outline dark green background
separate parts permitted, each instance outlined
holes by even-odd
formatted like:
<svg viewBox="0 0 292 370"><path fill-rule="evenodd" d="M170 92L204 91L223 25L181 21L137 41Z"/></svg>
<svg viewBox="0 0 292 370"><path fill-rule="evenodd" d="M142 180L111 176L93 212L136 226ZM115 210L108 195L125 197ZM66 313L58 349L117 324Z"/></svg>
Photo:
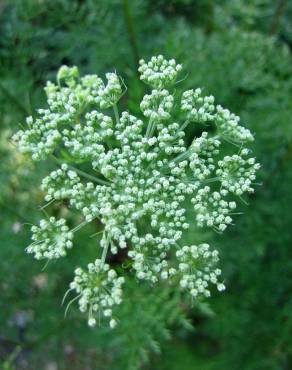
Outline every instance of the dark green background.
<svg viewBox="0 0 292 370"><path fill-rule="evenodd" d="M6 370L24 369L37 370L129 370L134 369L159 370L292 370L292 88L292 2L283 0L143 0L9 0L0 4L0 238L0 367ZM74 250L67 259L51 264L42 272L43 265L25 254L24 249L29 240L29 223L36 222L41 216L38 206L42 204L43 195L39 189L40 180L54 165L48 162L35 164L18 154L9 139L27 116L46 103L42 87L47 79L53 79L60 64L77 65L82 73L99 73L116 70L129 85L125 103L134 114L139 112L139 100L145 91L136 74L137 60L161 53L184 64L182 88L202 87L215 96L218 102L241 116L243 123L255 133L254 154L262 165L255 194L248 199L248 205L239 205L243 214L235 220L236 224L222 236L192 228L187 237L191 240L206 240L222 253L221 265L227 289L223 294L214 294L210 300L192 305L173 288L162 286L152 289L129 278L120 314L121 323L115 332L104 328L89 329L84 318L73 307L66 319L60 303L76 265L83 265L96 256L96 241L87 237L96 231L94 224L80 233ZM54 210L67 217L66 209Z"/></svg>

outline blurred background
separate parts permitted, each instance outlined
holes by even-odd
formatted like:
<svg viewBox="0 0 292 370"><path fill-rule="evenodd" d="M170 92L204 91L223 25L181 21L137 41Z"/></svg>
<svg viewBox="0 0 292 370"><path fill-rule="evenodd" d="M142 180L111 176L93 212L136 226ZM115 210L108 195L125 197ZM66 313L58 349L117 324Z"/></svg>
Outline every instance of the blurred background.
<svg viewBox="0 0 292 370"><path fill-rule="evenodd" d="M292 360L292 99L292 1L288 0L53 0L1 0L0 7L0 287L0 368L6 370L151 370L292 370ZM192 240L207 241L221 251L221 266L227 289L223 294L215 294L206 302L191 303L182 300L176 289L163 286L152 289L129 278L124 301L120 309L121 324L113 331L103 327L88 329L85 318L73 306L65 320L61 300L72 277L74 266L85 264L96 256L95 241L87 237L96 231L92 225L81 232L70 257L51 264L44 271L42 263L34 261L24 250L29 241L29 224L39 220L43 195L38 187L42 178L53 167L47 162L35 164L19 154L11 144L11 136L28 115L46 103L43 88L46 79L54 79L59 65L77 65L82 73L99 73L116 70L128 84L126 103L134 114L139 112L139 100L145 91L136 74L137 60L159 54L173 57L184 66L185 77L178 89L203 87L205 92L213 94L219 103L241 116L243 124L256 134L253 152L262 165L257 192L239 210L244 213L235 220L236 224L223 235L192 228L188 237ZM58 210L64 216L66 208Z"/></svg>

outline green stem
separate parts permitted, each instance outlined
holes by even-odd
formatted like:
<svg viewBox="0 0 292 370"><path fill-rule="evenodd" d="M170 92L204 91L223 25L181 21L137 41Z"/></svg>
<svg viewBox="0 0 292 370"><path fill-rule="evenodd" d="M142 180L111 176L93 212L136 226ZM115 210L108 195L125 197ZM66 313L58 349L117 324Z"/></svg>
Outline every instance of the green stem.
<svg viewBox="0 0 292 370"><path fill-rule="evenodd" d="M117 124L120 124L119 114L117 104L113 105L113 108L116 121Z"/></svg>
<svg viewBox="0 0 292 370"><path fill-rule="evenodd" d="M96 177L92 175L88 174L85 172L67 163L60 160L53 155L53 159L60 165L61 165L64 163L70 168L80 175L90 180L100 184L103 185L110 185L110 182L107 181Z"/></svg>
<svg viewBox="0 0 292 370"><path fill-rule="evenodd" d="M280 20L285 11L285 9L288 3L288 0L280 0L273 16L272 22L269 29L269 35L275 35L279 26Z"/></svg>
<svg viewBox="0 0 292 370"><path fill-rule="evenodd" d="M75 171L82 176L86 178L102 185L110 185L110 182L101 179L89 174L70 165L67 166L71 168L71 169Z"/></svg>
<svg viewBox="0 0 292 370"><path fill-rule="evenodd" d="M146 134L145 134L147 138L150 138L151 136L152 131L153 133L153 121L150 117L150 120L149 120L146 132Z"/></svg>
<svg viewBox="0 0 292 370"><path fill-rule="evenodd" d="M186 150L186 151L180 154L175 158L174 157L173 162L181 161L188 158L190 154L189 150Z"/></svg>
<svg viewBox="0 0 292 370"><path fill-rule="evenodd" d="M75 233L76 232L79 230L89 222L86 221L84 221L82 222L72 229L71 232Z"/></svg>
<svg viewBox="0 0 292 370"><path fill-rule="evenodd" d="M126 27L130 45L131 47L134 60L136 67L136 72L138 73L137 68L138 70L139 62L139 55L136 38L134 28L133 18L132 18L129 5L129 1L127 0L123 0L123 10Z"/></svg>
<svg viewBox="0 0 292 370"><path fill-rule="evenodd" d="M204 180L204 183L210 183L218 181L220 181L220 178L219 177L215 177L213 178L212 178Z"/></svg>
<svg viewBox="0 0 292 370"><path fill-rule="evenodd" d="M80 292L80 294L73 298L68 304L65 310L64 317L65 319L67 314L67 313L72 303L79 299L80 298L82 294Z"/></svg>
<svg viewBox="0 0 292 370"><path fill-rule="evenodd" d="M106 259L107 254L110 242L109 244L109 239L108 235L105 239L105 247L104 245L101 259L103 265L104 264Z"/></svg>
<svg viewBox="0 0 292 370"><path fill-rule="evenodd" d="M179 129L178 131L182 131L183 130L189 125L190 121L188 120L186 120Z"/></svg>
<svg viewBox="0 0 292 370"><path fill-rule="evenodd" d="M174 139L175 141L178 137L178 133L182 131L189 125L190 121L188 120L187 119L177 131L174 137Z"/></svg>
<svg viewBox="0 0 292 370"><path fill-rule="evenodd" d="M156 128L156 122L153 122L151 126L150 133L149 132L149 137L152 137Z"/></svg>

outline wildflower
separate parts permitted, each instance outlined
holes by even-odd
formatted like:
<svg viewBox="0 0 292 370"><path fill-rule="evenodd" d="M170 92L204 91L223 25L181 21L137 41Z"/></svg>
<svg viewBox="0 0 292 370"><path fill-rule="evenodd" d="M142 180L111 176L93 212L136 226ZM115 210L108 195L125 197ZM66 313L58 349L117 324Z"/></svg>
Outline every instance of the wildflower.
<svg viewBox="0 0 292 370"><path fill-rule="evenodd" d="M75 290L77 294L80 311L84 312L88 311L88 325L92 327L96 325L96 315L100 312L102 313L104 318L108 319L110 327L115 328L115 321L112 317L112 307L121 303L122 292L121 288L124 282L124 278L117 276L116 272L100 259L96 259L94 263L89 263L86 271L80 268L75 269L75 277L73 281L70 285L70 289Z"/></svg>
<svg viewBox="0 0 292 370"><path fill-rule="evenodd" d="M210 227L222 233L233 221L236 197L254 191L254 180L259 166L245 146L254 138L249 130L240 125L240 119L228 110L216 105L214 96L205 96L200 88L184 91L180 97L172 91L182 67L173 60L167 60L162 56L156 56L148 62L140 61L139 71L141 80L154 89L143 97L140 106L144 118L140 119L126 111L119 113L117 105L123 93L121 81L116 73L106 73L107 84L97 75L80 76L77 67L61 67L57 76L57 85L49 81L45 89L48 100L48 108L38 110L38 118L27 118L28 129L17 132L14 138L21 152L28 154L36 161L48 158L57 158L58 167L42 180L42 190L46 193L45 200L50 203L65 200L68 207L79 213L84 220L70 231L64 220L49 219L32 228L33 242L26 250L38 259L46 258L50 259L65 256L68 249L72 247L73 234L89 222L98 219L103 226L100 244L101 256L85 270L78 268L69 289L76 291L80 310L88 313L88 326L96 326L97 314L108 322L112 329L118 322L113 313L116 305L122 303L122 287L124 280L106 262L109 254L116 254L121 249L126 249L128 261L137 278L155 284L161 280L172 282L179 281L180 288L188 291L193 298L200 296L210 297L212 283L220 292L226 288L219 278L221 270L217 268L220 255L207 244L182 246L182 237L193 222L200 227ZM186 127L195 124L198 135L192 138L186 138ZM228 155L223 155L228 147Z"/></svg>
<svg viewBox="0 0 292 370"><path fill-rule="evenodd" d="M253 183L256 177L256 172L260 166L257 162L256 164L255 158L245 158L248 154L248 149L243 149L239 155L237 154L230 156L225 156L222 160L218 162L218 168L216 172L217 176L221 178L222 187L233 193L237 195L241 195L245 192L254 192Z"/></svg>
<svg viewBox="0 0 292 370"><path fill-rule="evenodd" d="M189 290L191 296L195 298L200 295L207 297L209 297L211 293L210 294L209 286L211 283L217 286L218 291L223 291L225 288L224 284L218 280L221 273L220 269L214 269L219 259L217 250L210 251L209 245L205 243L198 245L184 246L175 253L179 263L180 285L183 289Z"/></svg>
<svg viewBox="0 0 292 370"><path fill-rule="evenodd" d="M68 249L72 248L73 233L66 224L65 219L61 219L57 220L53 217L50 217L49 220L41 219L39 226L32 226L31 230L33 243L26 248L27 253L32 253L37 260L44 259L54 259L62 257L66 255Z"/></svg>
<svg viewBox="0 0 292 370"><path fill-rule="evenodd" d="M98 95L95 100L99 105L101 109L105 109L111 107L117 103L120 98L122 94L122 89L118 76L114 73L107 73L106 76L108 82L106 86L103 85L98 91Z"/></svg>
<svg viewBox="0 0 292 370"><path fill-rule="evenodd" d="M174 100L173 96L169 94L168 90L162 89L164 90L153 90L151 95L145 95L140 105L142 111L145 116L150 118L153 120L166 120L171 117L170 112L173 106L173 100Z"/></svg>
<svg viewBox="0 0 292 370"><path fill-rule="evenodd" d="M215 116L214 112L215 110L214 102L215 100L213 96L203 96L200 87L195 90L189 90L184 92L182 96L181 103L181 110L187 112L187 119L191 121L196 121L201 123L214 120Z"/></svg>
<svg viewBox="0 0 292 370"><path fill-rule="evenodd" d="M178 73L181 71L182 67L180 64L176 64L174 59L169 60L169 61L165 59L162 55L155 57L154 55L151 59L147 64L144 60L140 60L139 65L140 63L138 70L141 74L140 79L154 88L158 88L165 87L172 84L176 81Z"/></svg>

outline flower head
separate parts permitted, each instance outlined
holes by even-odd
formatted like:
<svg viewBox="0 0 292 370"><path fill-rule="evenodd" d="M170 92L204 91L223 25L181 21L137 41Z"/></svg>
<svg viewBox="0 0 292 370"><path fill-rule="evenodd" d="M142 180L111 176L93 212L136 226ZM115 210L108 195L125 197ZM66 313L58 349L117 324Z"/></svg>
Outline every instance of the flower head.
<svg viewBox="0 0 292 370"><path fill-rule="evenodd" d="M176 64L175 59L167 60L161 55L152 57L147 64L143 59L139 63L140 65L138 70L141 74L140 79L154 88L158 88L165 87L172 84L176 81L178 73L181 71L182 67L180 64Z"/></svg>
<svg viewBox="0 0 292 370"><path fill-rule="evenodd" d="M254 138L249 130L240 125L240 119L228 110L216 105L214 96L205 96L200 88L185 91L180 96L172 90L182 67L173 60L167 60L162 56L156 56L148 62L141 60L139 69L141 80L153 88L140 102L141 114L137 117L127 111L119 113L117 104L123 93L120 80L116 73L106 73L107 84L97 75L80 76L77 68L61 67L57 77L57 84L49 82L45 88L48 99L48 108L39 110L37 119L27 118L28 129L17 132L15 139L21 151L31 155L33 160L58 158L58 167L42 181L42 190L46 192L45 200L49 202L66 200L66 205L80 214L85 221L70 231L63 220L42 220L40 226L32 229L34 242L26 250L37 258L56 258L66 254L67 248L71 248L73 235L79 228L95 219L104 225L100 242L102 256L88 266L87 270L77 269L71 287L77 293L81 312L88 311L88 325L95 326L97 312L109 320L110 327L114 328L117 322L112 316L112 307L121 303L121 287L124 281L106 262L108 254L117 254L120 249L126 249L128 253L123 253L137 278L155 284L161 280L176 281L194 297L211 295L211 282L221 292L225 286L218 280L221 272L216 266L219 260L218 252L205 244L186 246L183 240L185 231L194 223L200 227L209 227L221 233L231 224L236 206L236 197L253 191L256 171L260 168L245 146ZM188 130L194 124L195 129Z"/></svg>
<svg viewBox="0 0 292 370"><path fill-rule="evenodd" d="M114 305L119 305L122 301L122 286L124 282L124 277L118 277L116 272L112 269L100 259L96 259L94 263L89 263L86 271L80 268L75 269L75 277L73 281L70 285L70 289L75 290L79 298L78 300L80 311L83 312L89 311L88 322L89 326L95 326L96 322L96 316L98 312L101 312L104 318L108 320L111 327L115 327L112 315L112 309Z"/></svg>
<svg viewBox="0 0 292 370"><path fill-rule="evenodd" d="M215 284L220 292L226 288L223 283L218 280L221 274L221 270L216 268L217 264L219 260L218 256L219 254L217 250L211 251L208 244L205 243L198 245L185 246L175 253L179 263L178 268L180 276L180 286L184 289L188 289L193 298L202 295L209 298L210 294L210 284Z"/></svg>
<svg viewBox="0 0 292 370"><path fill-rule="evenodd" d="M61 219L57 220L53 217L50 217L49 220L42 219L39 224L39 226L32 226L31 230L33 243L27 247L27 253L32 253L36 259L55 259L66 256L67 250L68 249L72 248L73 233L66 224L65 219Z"/></svg>

